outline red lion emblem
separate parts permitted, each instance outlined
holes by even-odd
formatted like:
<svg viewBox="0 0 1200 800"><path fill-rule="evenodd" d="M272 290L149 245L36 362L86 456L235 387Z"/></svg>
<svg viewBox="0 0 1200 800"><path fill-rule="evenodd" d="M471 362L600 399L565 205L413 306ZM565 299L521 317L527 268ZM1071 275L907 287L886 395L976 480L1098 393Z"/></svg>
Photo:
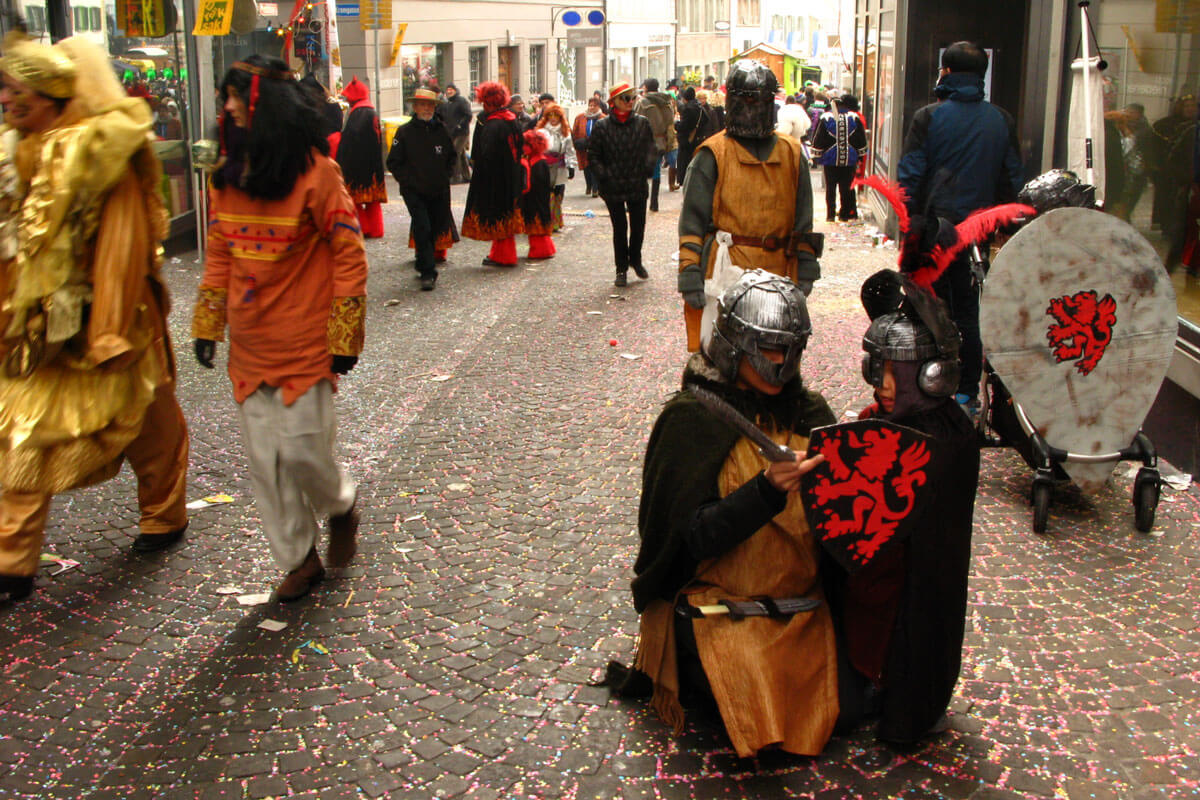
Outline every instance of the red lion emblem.
<svg viewBox="0 0 1200 800"><path fill-rule="evenodd" d="M1058 364L1075 358L1077 371L1086 376L1097 366L1112 339L1112 330L1116 320L1116 302L1109 293L1099 300L1096 290L1080 291L1074 295L1051 299L1046 313L1056 321L1047 328L1047 339Z"/></svg>
<svg viewBox="0 0 1200 800"><path fill-rule="evenodd" d="M912 512L916 498L916 488L925 484L927 477L924 468L930 460L930 454L924 442L913 443L900 452L901 430L878 428L864 431L861 438L857 431L847 430L844 436L831 436L820 443L816 452L824 454L830 473L820 477L812 489L817 507L849 497L851 518L844 518L831 508L826 511L828 515L817 525L822 541L848 536L862 537L850 544L849 552L854 561L864 563L872 559L882 546L895 535L898 525ZM899 508L889 504L889 494L900 501Z"/></svg>

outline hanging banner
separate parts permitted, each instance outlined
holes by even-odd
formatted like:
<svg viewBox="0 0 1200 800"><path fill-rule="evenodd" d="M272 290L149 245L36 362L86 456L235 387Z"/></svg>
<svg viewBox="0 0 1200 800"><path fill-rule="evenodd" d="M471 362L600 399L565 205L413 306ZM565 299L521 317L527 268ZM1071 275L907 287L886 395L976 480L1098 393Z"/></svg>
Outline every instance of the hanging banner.
<svg viewBox="0 0 1200 800"><path fill-rule="evenodd" d="M388 63L388 67L394 67L404 39L408 23L399 23L393 43Z"/></svg>
<svg viewBox="0 0 1200 800"><path fill-rule="evenodd" d="M199 0L195 27L192 33L198 36L217 36L226 35L230 32L234 15L234 0Z"/></svg>
<svg viewBox="0 0 1200 800"><path fill-rule="evenodd" d="M325 27L326 45L326 51L328 55L329 73L327 85L330 90L336 92L341 89L342 73L340 55L340 44L337 26L338 6L335 0L325 0L325 11L326 23Z"/></svg>

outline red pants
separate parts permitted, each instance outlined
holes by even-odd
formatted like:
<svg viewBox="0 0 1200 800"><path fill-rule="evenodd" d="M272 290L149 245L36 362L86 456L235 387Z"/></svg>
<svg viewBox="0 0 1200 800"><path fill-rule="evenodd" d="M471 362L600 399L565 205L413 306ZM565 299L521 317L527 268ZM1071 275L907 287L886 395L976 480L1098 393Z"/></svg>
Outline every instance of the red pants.
<svg viewBox="0 0 1200 800"><path fill-rule="evenodd" d="M489 253L488 258L497 263L507 266L514 266L517 262L517 254L515 237L509 237L504 239L494 240Z"/></svg>
<svg viewBox="0 0 1200 800"><path fill-rule="evenodd" d="M556 253L556 248L550 235L528 235L529 243L528 259L547 259L553 257Z"/></svg>
<svg viewBox="0 0 1200 800"><path fill-rule="evenodd" d="M356 208L361 230L364 238L380 238L384 236L384 226L381 205L378 201L365 204L358 204Z"/></svg>

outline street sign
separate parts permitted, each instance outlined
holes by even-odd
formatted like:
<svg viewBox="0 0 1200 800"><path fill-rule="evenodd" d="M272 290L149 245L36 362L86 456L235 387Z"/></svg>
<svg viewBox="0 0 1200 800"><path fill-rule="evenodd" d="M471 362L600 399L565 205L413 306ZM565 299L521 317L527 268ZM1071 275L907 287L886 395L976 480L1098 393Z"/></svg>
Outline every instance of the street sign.
<svg viewBox="0 0 1200 800"><path fill-rule="evenodd" d="M359 4L360 8L359 17L361 30L374 30L390 29L392 25L392 0L360 0Z"/></svg>
<svg viewBox="0 0 1200 800"><path fill-rule="evenodd" d="M263 2L258 4L258 9L259 15L264 17L277 16L279 12L277 2Z"/></svg>
<svg viewBox="0 0 1200 800"><path fill-rule="evenodd" d="M360 12L358 2L350 3L336 3L336 16L343 18L354 18L358 17Z"/></svg>
<svg viewBox="0 0 1200 800"><path fill-rule="evenodd" d="M197 10L196 22L192 34L198 36L210 36L225 35L229 33L232 25L234 13L234 0L202 0ZM136 3L130 3L131 7L140 5Z"/></svg>
<svg viewBox="0 0 1200 800"><path fill-rule="evenodd" d="M572 28L567 31L567 41L568 47L574 48L591 47L603 47L603 28L595 27L597 28Z"/></svg>

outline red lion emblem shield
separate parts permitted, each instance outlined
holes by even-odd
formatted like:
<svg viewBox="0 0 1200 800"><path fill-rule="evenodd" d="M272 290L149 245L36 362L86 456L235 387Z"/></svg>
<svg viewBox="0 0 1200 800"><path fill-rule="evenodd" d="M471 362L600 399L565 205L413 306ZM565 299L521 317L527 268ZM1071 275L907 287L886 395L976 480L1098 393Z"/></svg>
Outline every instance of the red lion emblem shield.
<svg viewBox="0 0 1200 800"><path fill-rule="evenodd" d="M1099 299L1095 290L1085 290L1072 295L1051 299L1046 314L1056 321L1048 327L1046 336L1057 363L1076 359L1076 369L1082 375L1089 375L1099 363L1112 339L1113 326L1116 322L1116 303L1110 293Z"/></svg>
<svg viewBox="0 0 1200 800"><path fill-rule="evenodd" d="M930 441L922 433L880 420L865 420L815 430L810 441L809 456L822 453L826 460L806 476L802 489L809 523L824 547L847 569L854 570L869 562L887 543L907 537L906 520L915 519L929 492L922 492L928 481L927 467L931 459Z"/></svg>

